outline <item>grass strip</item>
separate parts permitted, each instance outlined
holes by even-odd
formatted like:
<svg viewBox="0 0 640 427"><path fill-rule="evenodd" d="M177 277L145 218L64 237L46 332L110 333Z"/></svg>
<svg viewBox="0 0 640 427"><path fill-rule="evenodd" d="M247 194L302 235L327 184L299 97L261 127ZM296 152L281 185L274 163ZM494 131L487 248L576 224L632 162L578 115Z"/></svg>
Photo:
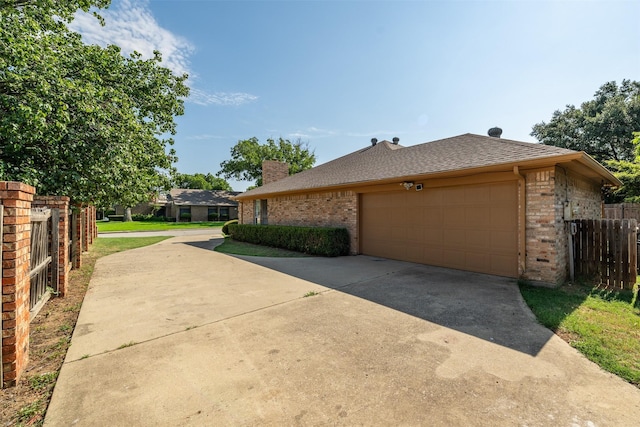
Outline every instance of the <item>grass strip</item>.
<svg viewBox="0 0 640 427"><path fill-rule="evenodd" d="M196 229L221 227L225 222L181 222L149 221L132 221L128 222L114 221L104 222L99 220L97 223L98 231L102 233L107 232L125 232L148 231L160 231L186 229Z"/></svg>
<svg viewBox="0 0 640 427"><path fill-rule="evenodd" d="M228 254L249 256L266 257L288 257L292 258L301 257L309 257L310 255L298 252L247 243L236 241L229 237L227 237L222 244L215 247L215 251Z"/></svg>
<svg viewBox="0 0 640 427"><path fill-rule="evenodd" d="M607 371L617 375L640 388L640 308L634 292L622 291L616 292L583 285L567 285L554 289L538 287L521 284L520 288L522 295L540 323L552 330L589 359Z"/></svg>

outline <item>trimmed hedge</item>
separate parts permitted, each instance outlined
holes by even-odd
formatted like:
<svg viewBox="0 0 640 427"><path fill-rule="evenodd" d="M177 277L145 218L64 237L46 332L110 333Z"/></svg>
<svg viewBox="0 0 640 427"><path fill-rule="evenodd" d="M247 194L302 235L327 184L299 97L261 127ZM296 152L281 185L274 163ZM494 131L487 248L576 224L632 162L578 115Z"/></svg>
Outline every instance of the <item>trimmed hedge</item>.
<svg viewBox="0 0 640 427"><path fill-rule="evenodd" d="M224 223L221 232L225 235L229 235L229 225L233 224L237 224L239 222L238 219L233 219L235 220L231 220Z"/></svg>
<svg viewBox="0 0 640 427"><path fill-rule="evenodd" d="M310 254L330 257L348 255L349 251L349 232L344 228L312 227L266 225L230 224L228 227L229 233L234 240L306 253Z"/></svg>

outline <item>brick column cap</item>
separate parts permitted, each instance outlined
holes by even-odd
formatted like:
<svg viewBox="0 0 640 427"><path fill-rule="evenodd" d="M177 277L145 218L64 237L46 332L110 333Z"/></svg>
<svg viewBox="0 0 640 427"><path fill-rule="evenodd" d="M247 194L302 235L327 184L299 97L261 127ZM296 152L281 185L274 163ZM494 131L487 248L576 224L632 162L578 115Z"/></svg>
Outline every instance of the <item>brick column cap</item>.
<svg viewBox="0 0 640 427"><path fill-rule="evenodd" d="M0 181L0 191L20 191L32 195L36 193L35 187L25 184L21 182L9 181Z"/></svg>

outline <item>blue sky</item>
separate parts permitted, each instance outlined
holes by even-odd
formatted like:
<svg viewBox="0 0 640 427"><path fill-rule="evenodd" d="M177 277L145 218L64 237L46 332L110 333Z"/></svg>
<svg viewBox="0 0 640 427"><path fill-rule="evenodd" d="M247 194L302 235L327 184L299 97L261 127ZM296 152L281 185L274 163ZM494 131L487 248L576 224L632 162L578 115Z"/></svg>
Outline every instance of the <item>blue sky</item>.
<svg viewBox="0 0 640 427"><path fill-rule="evenodd" d="M179 157L177 168L182 173L217 173L221 162L229 158L231 148L238 140L256 137L262 141L278 137L307 140L321 164L369 145L371 137L390 140L397 135L401 145L412 145L466 133L485 134L490 127L501 126L504 138L536 142L529 134L534 123L549 120L554 110L589 100L605 81L640 80L640 1L439 1L291 0L287 1L147 0L113 0L110 8L102 13L107 25L100 28L92 17L79 15L72 25L90 43L116 43L126 51L136 50L149 57L155 48L162 52L166 66L178 73L188 72L192 94L178 123L175 148ZM241 191L253 183L230 181L235 190Z"/></svg>

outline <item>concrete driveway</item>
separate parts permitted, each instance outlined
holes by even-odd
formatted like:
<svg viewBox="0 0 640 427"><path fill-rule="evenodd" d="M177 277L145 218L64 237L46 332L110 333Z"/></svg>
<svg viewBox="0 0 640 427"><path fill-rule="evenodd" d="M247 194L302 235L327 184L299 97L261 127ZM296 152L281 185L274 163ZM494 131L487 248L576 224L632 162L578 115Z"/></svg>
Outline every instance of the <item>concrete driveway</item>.
<svg viewBox="0 0 640 427"><path fill-rule="evenodd" d="M148 247L109 256L98 261L44 424L52 426L310 425L549 426L633 426L640 420L640 390L599 369L538 323L522 301L514 280L368 257L276 259L231 257L211 250L220 240L210 235L176 237Z"/></svg>

